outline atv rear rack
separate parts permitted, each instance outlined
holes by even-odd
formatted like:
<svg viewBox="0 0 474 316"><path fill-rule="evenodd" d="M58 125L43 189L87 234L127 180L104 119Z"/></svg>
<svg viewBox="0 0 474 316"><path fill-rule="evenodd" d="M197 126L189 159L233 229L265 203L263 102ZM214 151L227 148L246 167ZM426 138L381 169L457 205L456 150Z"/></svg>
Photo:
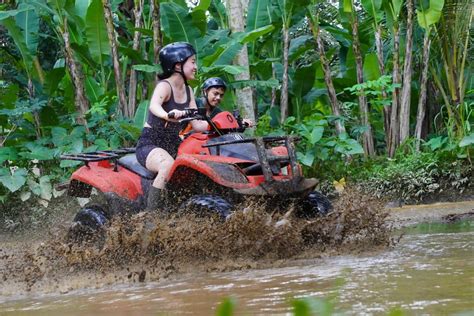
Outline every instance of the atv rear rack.
<svg viewBox="0 0 474 316"><path fill-rule="evenodd" d="M87 153L71 154L61 154L60 159L65 160L69 160L82 161L84 162L87 167L89 162L95 162L107 160L113 160L116 168L117 168L117 160L121 157L127 154L135 153L135 148L123 148L119 149L111 150L96 151Z"/></svg>
<svg viewBox="0 0 474 316"><path fill-rule="evenodd" d="M299 183L302 177L300 168L298 167L295 148L295 142L300 140L300 137L296 136L268 136L264 137L255 137L233 140L219 142L203 145L203 147L217 147L217 154L220 155L220 146L239 143L255 143L256 148L263 174L267 183L274 182L272 168L277 162L288 161L291 168L293 179L292 179L295 183ZM267 150L267 145L273 144L275 143L283 143L286 148L287 148L288 156L277 156L269 154Z"/></svg>

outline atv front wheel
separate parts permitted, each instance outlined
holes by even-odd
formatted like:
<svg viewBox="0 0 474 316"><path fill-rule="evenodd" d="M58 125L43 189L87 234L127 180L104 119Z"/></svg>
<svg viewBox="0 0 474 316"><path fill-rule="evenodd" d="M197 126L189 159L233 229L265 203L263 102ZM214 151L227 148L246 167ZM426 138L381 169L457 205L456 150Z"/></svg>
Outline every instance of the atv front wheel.
<svg viewBox="0 0 474 316"><path fill-rule="evenodd" d="M303 218L308 218L306 219L313 218L319 216L324 216L328 214L332 209L332 205L328 198L320 192L316 191L312 191L305 197L296 213L297 216Z"/></svg>
<svg viewBox="0 0 474 316"><path fill-rule="evenodd" d="M199 215L210 215L217 214L223 219L227 219L231 215L233 206L229 202L223 198L219 196L213 195L195 195L190 198L185 202L180 205L180 210L186 212L193 212Z"/></svg>

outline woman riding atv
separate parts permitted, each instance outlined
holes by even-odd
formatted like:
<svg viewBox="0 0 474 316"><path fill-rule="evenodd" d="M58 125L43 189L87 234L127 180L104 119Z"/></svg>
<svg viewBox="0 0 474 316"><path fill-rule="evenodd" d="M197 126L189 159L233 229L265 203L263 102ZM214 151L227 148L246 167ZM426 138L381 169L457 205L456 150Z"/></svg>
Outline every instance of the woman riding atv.
<svg viewBox="0 0 474 316"><path fill-rule="evenodd" d="M167 45L160 50L159 57L163 72L159 76L160 80L155 87L149 106L148 117L136 147L136 155L139 163L150 170L158 173L148 194L147 210L156 210L163 199L165 182L176 157L178 148L181 141L179 134L181 127L178 120L186 115L185 108L197 108L193 92L187 81L195 78L196 68L196 52L193 46L184 42L175 42ZM196 120L191 122L193 129L197 131L203 131L207 129L208 123L204 121Z"/></svg>

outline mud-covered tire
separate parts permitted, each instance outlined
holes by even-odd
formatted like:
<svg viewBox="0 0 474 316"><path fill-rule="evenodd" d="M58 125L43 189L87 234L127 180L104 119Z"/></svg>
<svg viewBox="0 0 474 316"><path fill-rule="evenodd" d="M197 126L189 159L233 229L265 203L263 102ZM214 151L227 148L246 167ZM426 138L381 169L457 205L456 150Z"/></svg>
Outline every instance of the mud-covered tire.
<svg viewBox="0 0 474 316"><path fill-rule="evenodd" d="M304 198L296 213L296 216L302 218L307 218L307 219L316 217L320 216L324 216L331 212L333 208L331 202L326 196L321 193L317 191L312 191Z"/></svg>
<svg viewBox="0 0 474 316"><path fill-rule="evenodd" d="M79 223L92 229L93 230L97 230L103 227L108 221L105 212L101 206L97 205L88 205L80 210L76 215L73 220L74 223Z"/></svg>
<svg viewBox="0 0 474 316"><path fill-rule="evenodd" d="M180 205L180 212L192 212L200 216L207 216L218 215L224 220L228 218L232 213L233 209L233 205L223 198L219 196L215 195L195 195L190 198L186 201Z"/></svg>
<svg viewBox="0 0 474 316"><path fill-rule="evenodd" d="M80 209L74 218L71 226L69 229L67 236L69 240L79 242L94 239L94 237L98 237L102 234L104 226L107 224L108 220L104 210L100 205L89 205Z"/></svg>

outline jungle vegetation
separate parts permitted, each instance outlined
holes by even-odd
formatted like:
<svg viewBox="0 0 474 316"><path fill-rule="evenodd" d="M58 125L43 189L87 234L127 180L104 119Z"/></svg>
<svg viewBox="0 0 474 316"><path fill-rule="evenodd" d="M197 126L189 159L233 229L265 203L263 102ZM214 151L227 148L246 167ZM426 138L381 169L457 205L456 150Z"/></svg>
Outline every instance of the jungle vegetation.
<svg viewBox="0 0 474 316"><path fill-rule="evenodd" d="M198 53L198 79L190 83L198 96L200 84L210 76L222 76L231 85L222 106L228 109L239 108L244 115L258 121L257 135L287 133L301 135L297 156L309 175L324 179L327 185L343 186L345 181L356 181L377 194L389 193L410 198L422 197L441 189L440 178L461 191L469 186L472 176L474 88L472 72L472 31L473 7L470 0L351 0L329 1L307 0L177 0L173 1L143 0L7 0L0 3L0 199L6 204L13 195L22 200L35 199L44 206L57 194L54 184L65 180L78 162L58 160L60 154L133 146L138 138L160 67L158 57L159 49L172 41L192 42Z"/></svg>

